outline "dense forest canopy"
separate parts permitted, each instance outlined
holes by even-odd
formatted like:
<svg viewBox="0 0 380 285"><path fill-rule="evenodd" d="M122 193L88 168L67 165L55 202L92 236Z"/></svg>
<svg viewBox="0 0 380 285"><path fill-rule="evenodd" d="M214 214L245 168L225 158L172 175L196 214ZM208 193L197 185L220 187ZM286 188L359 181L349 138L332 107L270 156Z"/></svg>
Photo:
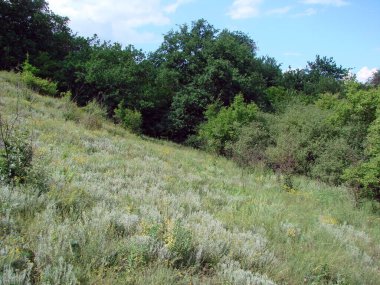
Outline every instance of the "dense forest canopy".
<svg viewBox="0 0 380 285"><path fill-rule="evenodd" d="M207 149L232 158L245 166L262 163L287 175L303 174L334 184L348 182L357 189L360 195L375 197L380 196L380 164L379 131L380 109L379 72L375 73L367 84L360 84L350 74L350 69L336 64L333 58L318 55L302 69L291 69L283 71L280 64L272 57L258 57L256 42L243 32L216 29L205 20L201 19L168 32L157 50L148 54L130 45L125 47L118 43L103 42L95 35L91 38L85 38L72 32L68 25L69 18L53 14L45 0L13 0L0 2L0 69L23 71L30 82L37 86L43 84L37 78L43 78L57 83L51 88L38 88L58 97L60 93L71 94L71 99L81 107L95 100L105 108L108 115L127 127L132 125L145 134Z"/></svg>

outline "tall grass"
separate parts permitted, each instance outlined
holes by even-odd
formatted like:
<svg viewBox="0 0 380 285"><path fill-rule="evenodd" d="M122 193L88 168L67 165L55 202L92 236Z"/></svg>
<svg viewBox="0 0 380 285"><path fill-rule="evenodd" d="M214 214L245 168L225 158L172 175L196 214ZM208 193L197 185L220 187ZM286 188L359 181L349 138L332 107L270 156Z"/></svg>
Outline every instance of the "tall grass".
<svg viewBox="0 0 380 285"><path fill-rule="evenodd" d="M356 207L350 193L343 187L335 188L300 177L295 179L292 189L284 189L275 175L260 169L252 170L241 169L231 161L167 142L138 137L102 119L96 128L89 128L83 119L72 120L62 111L67 109L67 100L43 97L29 91L22 86L17 75L0 72L0 112L7 117L11 116L18 100L24 116L23 126L33 131L34 163L44 166L48 191L41 192L35 184L12 186L0 184L0 284L122 284L377 284L380 279L380 217L373 212L370 204ZM87 116L86 111L70 105L70 112L75 112L75 119Z"/></svg>

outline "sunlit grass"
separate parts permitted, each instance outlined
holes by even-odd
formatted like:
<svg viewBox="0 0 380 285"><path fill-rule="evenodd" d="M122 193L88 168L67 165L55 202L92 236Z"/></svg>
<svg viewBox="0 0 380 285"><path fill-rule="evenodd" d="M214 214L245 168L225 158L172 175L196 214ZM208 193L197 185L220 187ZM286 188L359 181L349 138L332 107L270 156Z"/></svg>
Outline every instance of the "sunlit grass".
<svg viewBox="0 0 380 285"><path fill-rule="evenodd" d="M42 167L46 173L49 191L42 193L28 185L13 187L0 185L0 284L23 284L28 280L46 284L307 284L377 284L380 279L380 217L372 212L370 206L356 207L350 192L345 187L335 188L300 177L295 179L293 189L286 190L276 175L263 169L249 170L238 168L232 161L168 142L136 136L104 120L98 129L89 129L81 119L85 111L77 109L74 117L66 116L68 100L42 97L24 88L16 74L0 72L0 111L7 118L13 117L19 108L20 116L19 127L29 129L33 139L34 163Z"/></svg>

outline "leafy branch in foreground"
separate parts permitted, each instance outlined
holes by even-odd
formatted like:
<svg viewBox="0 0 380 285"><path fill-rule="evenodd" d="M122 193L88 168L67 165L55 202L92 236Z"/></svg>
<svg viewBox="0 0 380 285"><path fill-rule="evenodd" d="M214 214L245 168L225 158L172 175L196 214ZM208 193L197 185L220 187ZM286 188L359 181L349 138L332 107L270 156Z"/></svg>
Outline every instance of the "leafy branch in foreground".
<svg viewBox="0 0 380 285"><path fill-rule="evenodd" d="M5 181L8 183L15 182L23 183L25 181L32 162L33 153L31 141L29 139L29 133L26 131L22 131L18 130L16 124L18 117L18 111L16 117L11 123L0 115L0 180Z"/></svg>

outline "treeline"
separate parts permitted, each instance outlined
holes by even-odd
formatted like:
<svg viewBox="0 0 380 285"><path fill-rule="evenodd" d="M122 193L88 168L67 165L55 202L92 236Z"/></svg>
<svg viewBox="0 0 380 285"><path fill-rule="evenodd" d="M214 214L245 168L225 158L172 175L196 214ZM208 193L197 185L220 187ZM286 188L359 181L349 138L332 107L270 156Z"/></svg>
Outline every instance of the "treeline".
<svg viewBox="0 0 380 285"><path fill-rule="evenodd" d="M0 69L22 70L22 65L27 79L46 93L58 96L62 92L70 92L72 100L82 107L95 100L105 108L108 115L134 131L206 149L231 157L244 166L260 163L287 175L303 174L334 184L346 182L355 187L359 196L380 197L380 92L378 88L380 76L378 71L368 84L360 84L351 76L348 68L337 65L332 58L318 56L303 69L293 69L283 72L274 57L258 57L256 43L244 33L217 29L203 19L168 32L159 48L154 52L147 54L131 46L124 47L117 43L103 42L96 37L84 38L73 33L68 26L68 18L59 16L50 11L47 2L41 0L35 1L0 1ZM37 80L41 77L53 81L56 85Z"/></svg>

